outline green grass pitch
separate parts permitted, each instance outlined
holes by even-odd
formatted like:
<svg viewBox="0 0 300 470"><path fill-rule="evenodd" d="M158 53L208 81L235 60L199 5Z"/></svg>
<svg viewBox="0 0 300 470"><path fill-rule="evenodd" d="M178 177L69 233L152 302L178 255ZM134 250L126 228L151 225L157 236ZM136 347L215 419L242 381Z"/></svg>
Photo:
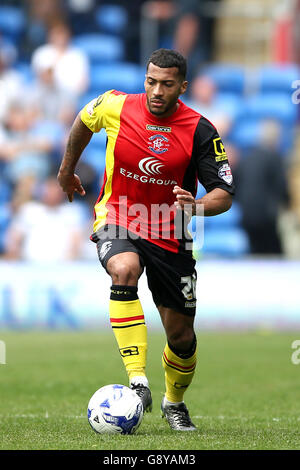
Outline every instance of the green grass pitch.
<svg viewBox="0 0 300 470"><path fill-rule="evenodd" d="M198 333L198 364L193 383L185 397L192 418L198 428L198 432L182 433L171 431L160 413L160 404L164 389L164 377L161 362L161 355L165 342L163 334L149 330L148 374L154 401L153 412L145 415L142 423L136 434L131 436L113 435L98 435L91 430L86 417L87 404L90 397L101 386L111 383L128 383L112 332L1 332L0 339L6 343L6 365L0 365L0 449L21 449L162 450L238 449L300 449L300 425L299 392L300 365L294 365L291 360L293 340L300 339L300 332L287 334L231 333Z"/></svg>

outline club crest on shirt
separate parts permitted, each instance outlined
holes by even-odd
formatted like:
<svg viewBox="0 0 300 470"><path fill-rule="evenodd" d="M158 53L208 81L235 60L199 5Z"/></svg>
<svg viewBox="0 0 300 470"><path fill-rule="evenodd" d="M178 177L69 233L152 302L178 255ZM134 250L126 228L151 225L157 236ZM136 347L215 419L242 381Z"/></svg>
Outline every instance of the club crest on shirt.
<svg viewBox="0 0 300 470"><path fill-rule="evenodd" d="M169 142L168 138L160 134L155 134L149 138L148 144L148 148L152 151L157 154L161 154L166 152L168 149L169 145L168 141Z"/></svg>

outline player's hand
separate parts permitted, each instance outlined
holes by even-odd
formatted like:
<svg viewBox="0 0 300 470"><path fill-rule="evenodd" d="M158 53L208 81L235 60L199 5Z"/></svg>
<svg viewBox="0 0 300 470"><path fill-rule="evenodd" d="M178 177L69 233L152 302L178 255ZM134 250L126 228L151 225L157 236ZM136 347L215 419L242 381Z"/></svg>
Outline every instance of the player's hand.
<svg viewBox="0 0 300 470"><path fill-rule="evenodd" d="M79 177L75 174L65 174L61 172L60 171L57 177L59 183L63 191L66 192L69 200L69 202L73 202L74 192L78 192L83 197L86 193L82 185Z"/></svg>
<svg viewBox="0 0 300 470"><path fill-rule="evenodd" d="M173 189L173 192L176 196L176 200L174 204L177 209L184 210L184 211L190 218L196 211L196 205L194 196L188 191L185 190L176 185Z"/></svg>

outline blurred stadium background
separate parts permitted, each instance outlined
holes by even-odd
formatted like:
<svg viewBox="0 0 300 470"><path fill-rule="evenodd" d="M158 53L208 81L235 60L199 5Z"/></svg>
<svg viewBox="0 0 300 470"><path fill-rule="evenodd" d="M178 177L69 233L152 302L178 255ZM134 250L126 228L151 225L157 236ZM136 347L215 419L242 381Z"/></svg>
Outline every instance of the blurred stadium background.
<svg viewBox="0 0 300 470"><path fill-rule="evenodd" d="M105 132L94 135L77 168L88 196L69 204L56 184L56 175L70 127L77 112L89 101L108 89L114 88L131 93L142 93L146 61L151 51L159 47L175 48L188 58L190 87L184 101L215 123L224 141L237 185L237 192L232 209L225 214L205 220L204 245L195 240L198 274L198 324L200 328L231 328L294 329L300 327L300 138L299 125L300 77L300 1L296 0L142 1L54 0L0 1L0 327L5 328L85 328L97 325L108 325L107 312L110 280L98 263L95 246L88 238L92 227L93 205L97 198L105 163ZM143 277L139 291L149 326L160 324ZM203 194L203 188L199 185L198 195Z"/></svg>

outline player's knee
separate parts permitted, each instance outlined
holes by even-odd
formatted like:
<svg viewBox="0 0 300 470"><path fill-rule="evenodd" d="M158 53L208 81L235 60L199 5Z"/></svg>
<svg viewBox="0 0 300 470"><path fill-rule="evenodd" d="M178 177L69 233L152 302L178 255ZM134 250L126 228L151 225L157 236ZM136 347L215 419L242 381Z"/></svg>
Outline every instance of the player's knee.
<svg viewBox="0 0 300 470"><path fill-rule="evenodd" d="M111 274L113 284L118 285L136 285L138 281L140 268L138 265L132 264L122 263L118 263L118 265L115 265L112 270L110 274Z"/></svg>
<svg viewBox="0 0 300 470"><path fill-rule="evenodd" d="M168 341L173 348L180 351L185 352L189 351L192 348L195 341L195 334L193 329L191 328L182 328L171 332L173 333L168 336Z"/></svg>

